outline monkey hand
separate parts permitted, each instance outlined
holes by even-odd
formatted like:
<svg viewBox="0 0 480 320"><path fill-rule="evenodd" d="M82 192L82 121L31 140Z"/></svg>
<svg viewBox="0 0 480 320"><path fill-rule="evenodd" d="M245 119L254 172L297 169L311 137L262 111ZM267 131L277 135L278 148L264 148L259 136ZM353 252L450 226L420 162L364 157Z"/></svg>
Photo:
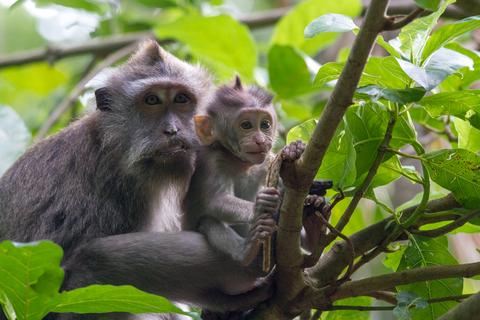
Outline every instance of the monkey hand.
<svg viewBox="0 0 480 320"><path fill-rule="evenodd" d="M291 162L295 161L299 159L303 153L306 145L300 140L297 140L284 147L281 152L281 156L283 161Z"/></svg>
<svg viewBox="0 0 480 320"><path fill-rule="evenodd" d="M326 230L326 226L324 225L323 220L317 215L322 215L324 219L328 221L330 213L330 205L326 201L324 197L320 195L310 194L306 198L304 203L303 218L303 226L305 233L304 245L307 250L311 252L319 245L320 240L321 236L325 234Z"/></svg>
<svg viewBox="0 0 480 320"><path fill-rule="evenodd" d="M280 192L275 188L263 188L258 192L255 203L254 210L255 212L254 219L250 225L249 233L248 234L245 245L244 258L242 262L245 265L249 265L259 253L261 241L262 241L272 236L276 229L276 222L273 215L278 211L281 201Z"/></svg>

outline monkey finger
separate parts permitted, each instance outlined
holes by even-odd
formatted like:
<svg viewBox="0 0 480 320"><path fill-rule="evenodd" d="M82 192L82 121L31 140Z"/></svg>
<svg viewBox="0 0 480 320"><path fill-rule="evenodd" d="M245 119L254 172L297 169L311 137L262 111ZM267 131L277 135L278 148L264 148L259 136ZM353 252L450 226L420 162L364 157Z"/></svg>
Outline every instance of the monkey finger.
<svg viewBox="0 0 480 320"><path fill-rule="evenodd" d="M278 189L273 187L264 187L266 188L262 188L259 192L258 195L263 194L276 195L280 195L280 193Z"/></svg>
<svg viewBox="0 0 480 320"><path fill-rule="evenodd" d="M318 196L314 203L314 205L317 209L318 208L325 204L325 200L324 197Z"/></svg>

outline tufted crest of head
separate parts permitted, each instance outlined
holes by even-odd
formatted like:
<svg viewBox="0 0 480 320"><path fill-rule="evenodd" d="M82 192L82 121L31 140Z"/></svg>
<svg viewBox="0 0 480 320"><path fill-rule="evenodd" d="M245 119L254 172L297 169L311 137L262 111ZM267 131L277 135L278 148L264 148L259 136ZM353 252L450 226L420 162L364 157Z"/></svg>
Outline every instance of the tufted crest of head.
<svg viewBox="0 0 480 320"><path fill-rule="evenodd" d="M224 112L226 108L238 109L245 108L270 108L274 96L264 89L255 85L245 87L241 81L240 77L237 75L230 85L223 85L216 90L213 100L214 101L207 106L207 113L212 116L213 116L220 112Z"/></svg>

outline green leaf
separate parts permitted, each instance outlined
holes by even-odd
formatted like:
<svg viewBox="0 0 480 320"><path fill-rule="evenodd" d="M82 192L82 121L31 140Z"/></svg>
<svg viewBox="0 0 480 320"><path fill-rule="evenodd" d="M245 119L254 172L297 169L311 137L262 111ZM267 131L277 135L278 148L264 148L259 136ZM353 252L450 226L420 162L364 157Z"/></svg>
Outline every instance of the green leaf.
<svg viewBox="0 0 480 320"><path fill-rule="evenodd" d="M404 254L407 247L406 245L399 245L399 248L394 251L395 252L387 253L384 260L383 261L383 265L393 271L397 270L399 266Z"/></svg>
<svg viewBox="0 0 480 320"><path fill-rule="evenodd" d="M375 85L371 85L367 86L358 88L356 92L362 96L366 95L371 97L375 101L381 98L383 98L393 102L401 104L405 104L417 101L421 99L426 93L424 89L420 88L396 89L383 88Z"/></svg>
<svg viewBox="0 0 480 320"><path fill-rule="evenodd" d="M420 7L429 10L434 11L438 9L441 2L441 0L415 0L415 3Z"/></svg>
<svg viewBox="0 0 480 320"><path fill-rule="evenodd" d="M459 21L441 26L434 32L428 40L423 51L422 56L423 61L430 56L434 52L445 45L463 34L474 30L480 28L480 16L472 16Z"/></svg>
<svg viewBox="0 0 480 320"><path fill-rule="evenodd" d="M304 35L307 38L312 38L321 33L328 32L347 32L358 28L351 18L347 16L340 14L327 14L321 16L313 21L305 28Z"/></svg>
<svg viewBox="0 0 480 320"><path fill-rule="evenodd" d="M370 57L366 65L358 86L363 86L372 84L382 87L397 89L403 89L409 86L411 81L409 77L402 69L397 61L394 57L388 56L390 57Z"/></svg>
<svg viewBox="0 0 480 320"><path fill-rule="evenodd" d="M397 58L399 65L406 74L417 83L428 91L436 87L448 76L454 73L459 69L464 67L473 68L473 61L468 57L455 51L445 48L441 48L431 55L426 64L425 67L420 67L408 61Z"/></svg>
<svg viewBox="0 0 480 320"><path fill-rule="evenodd" d="M423 298L411 292L402 291L396 294L397 306L393 309L393 313L398 319L403 320L411 320L411 308L425 309L428 305L427 301Z"/></svg>
<svg viewBox="0 0 480 320"><path fill-rule="evenodd" d="M22 119L10 108L0 105L0 176L5 172L26 149L31 139L31 135Z"/></svg>
<svg viewBox="0 0 480 320"><path fill-rule="evenodd" d="M256 58L257 54L255 44L251 35L247 27L239 23L230 16L225 15L208 17L191 15L184 16L174 22L166 24L159 24L154 31L159 38L172 38L184 43L188 46L190 50L195 56L217 72L221 76L225 78L230 77L236 72L249 79L252 79L257 60Z"/></svg>
<svg viewBox="0 0 480 320"><path fill-rule="evenodd" d="M428 239L412 236L408 248L406 249L402 260L397 271L405 270L415 268L443 265L453 265L458 264L449 251L447 238L444 236L432 239ZM411 292L426 300L433 298L458 295L462 294L463 278L451 278L449 279L443 279L439 280L414 283L408 285L400 286L399 291L404 291ZM434 320L451 308L456 305L456 302L448 302L430 304L424 309L415 309L411 310L414 319Z"/></svg>
<svg viewBox="0 0 480 320"><path fill-rule="evenodd" d="M398 37L400 43L399 48L403 56L408 57L410 61L412 61L414 65L421 65L422 52L429 35L436 24L438 19L443 13L448 5L454 2L454 0L446 0L439 8L439 9L428 16L416 19L414 21L403 28Z"/></svg>
<svg viewBox="0 0 480 320"><path fill-rule="evenodd" d="M144 313L173 313L186 314L171 302L163 297L141 291L131 286L92 285L87 287L61 293L59 296L58 304L53 308L53 312L69 313L70 312L83 314L88 313L126 312L135 314Z"/></svg>
<svg viewBox="0 0 480 320"><path fill-rule="evenodd" d="M323 15L333 13L342 14L347 16L354 17L361 13L362 5L359 0L339 0L335 1L323 0L307 0L299 3L278 22L276 26L272 37L271 44L291 45L311 55L315 54L317 51L331 43L337 38L338 34L330 33L324 33L319 35L312 39L304 39L304 31L307 25L316 18Z"/></svg>
<svg viewBox="0 0 480 320"><path fill-rule="evenodd" d="M180 1L176 0L137 0L137 2L143 5L148 7L161 8L166 8L179 6L178 2Z"/></svg>
<svg viewBox="0 0 480 320"><path fill-rule="evenodd" d="M15 244L9 241L5 241L0 244L0 286L0 290L6 298L1 300L8 303L3 306L5 310L13 307L18 320L31 320L42 319L51 309L56 302L56 298L63 279L63 271L60 267L60 263L63 255L62 249L57 245L49 241L44 241L26 244Z"/></svg>
<svg viewBox="0 0 480 320"><path fill-rule="evenodd" d="M480 90L463 90L465 91L447 92L443 92L425 97L418 102L432 117L437 117L443 115L448 115L459 116L464 118L466 113L471 109L478 111L480 111Z"/></svg>
<svg viewBox="0 0 480 320"><path fill-rule="evenodd" d="M453 149L449 150L438 150L424 155L424 162L430 173L431 179L443 187L451 191L454 195L456 200L460 202L465 208L477 208L480 204L480 157L470 151L463 149Z"/></svg>
<svg viewBox="0 0 480 320"><path fill-rule="evenodd" d="M411 84L411 78L401 69L399 64L394 57L388 56L390 57L370 57L366 65L358 86L375 85L382 87L397 89L403 89ZM314 81L314 86L319 87L325 85L327 82L338 79L345 64L336 62L331 62L325 64L319 69Z"/></svg>
<svg viewBox="0 0 480 320"><path fill-rule="evenodd" d="M377 171L377 173L371 183L370 188L374 188L385 185L392 182L396 180L402 176L404 176L411 180L416 182L420 182L421 178L415 168L410 166L403 166L400 162L398 156L393 156L382 163Z"/></svg>
<svg viewBox="0 0 480 320"><path fill-rule="evenodd" d="M329 146L322 162L322 165L315 178L333 180L335 188L342 189L352 185L356 178L355 160L356 156L352 138L349 128L346 126L344 121L338 126L334 136ZM308 142L315 128L317 122L314 120L309 120L289 130L287 137L287 143L297 140Z"/></svg>
<svg viewBox="0 0 480 320"><path fill-rule="evenodd" d="M355 150L357 155L356 159L357 181L367 172L377 155L379 146L384 138L389 119L389 115L387 111L379 105L374 103L368 103L362 106L353 106L348 109L346 115L348 126L352 133ZM407 117L399 117L393 131L391 145L392 147L399 148L407 143L416 140L416 135L411 120ZM388 160L388 157L383 160Z"/></svg>
<svg viewBox="0 0 480 320"><path fill-rule="evenodd" d="M370 320L369 312L359 312L355 310L339 310L337 311L331 311L326 314L325 320ZM372 302L372 299L368 297L355 297L349 298L333 302L335 306L347 305L352 306L352 305L357 306L370 306Z"/></svg>
<svg viewBox="0 0 480 320"><path fill-rule="evenodd" d="M270 83L273 90L282 98L289 98L309 92L313 90L312 81L312 76L309 71L306 62L300 53L295 49L289 46L272 45L268 53L268 68Z"/></svg>
<svg viewBox="0 0 480 320"><path fill-rule="evenodd" d="M462 120L458 118L455 118L454 121L455 128L458 134L458 147L476 153L480 151L480 130L474 127L467 121Z"/></svg>
<svg viewBox="0 0 480 320"><path fill-rule="evenodd" d="M329 62L321 66L316 75L314 80L314 84L316 87L320 87L326 84L331 81L338 79L345 65L344 63L333 62Z"/></svg>

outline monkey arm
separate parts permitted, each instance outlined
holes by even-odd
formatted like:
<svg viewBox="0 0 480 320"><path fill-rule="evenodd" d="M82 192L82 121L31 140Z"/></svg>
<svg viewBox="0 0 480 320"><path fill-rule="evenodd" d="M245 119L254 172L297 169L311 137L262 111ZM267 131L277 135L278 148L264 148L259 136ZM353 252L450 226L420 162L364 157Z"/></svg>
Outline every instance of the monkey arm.
<svg viewBox="0 0 480 320"><path fill-rule="evenodd" d="M142 290L167 297L172 300L200 306L216 311L246 310L268 298L271 292L268 284L255 287L257 276L252 270L233 261L227 256L212 248L201 234L194 232L161 233L153 232L139 232L94 239L74 252L74 256L69 258L65 266L66 275L65 290L92 284L132 285ZM231 295L224 292L240 292L238 294Z"/></svg>
<svg viewBox="0 0 480 320"><path fill-rule="evenodd" d="M229 224L237 224L246 223L250 222L253 218L254 214L254 203L250 201L244 200L233 195L227 194L219 195L210 201L206 209L206 214L219 220Z"/></svg>

